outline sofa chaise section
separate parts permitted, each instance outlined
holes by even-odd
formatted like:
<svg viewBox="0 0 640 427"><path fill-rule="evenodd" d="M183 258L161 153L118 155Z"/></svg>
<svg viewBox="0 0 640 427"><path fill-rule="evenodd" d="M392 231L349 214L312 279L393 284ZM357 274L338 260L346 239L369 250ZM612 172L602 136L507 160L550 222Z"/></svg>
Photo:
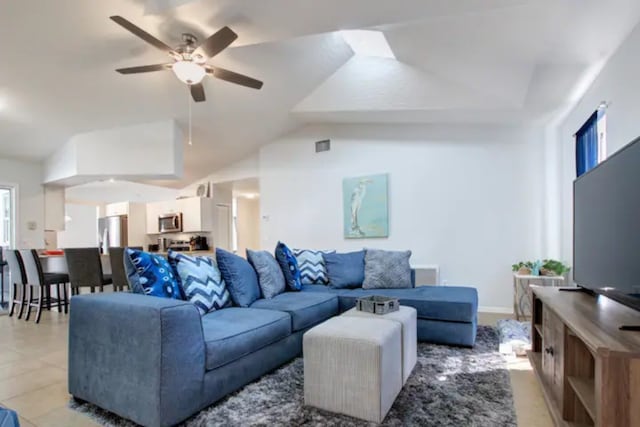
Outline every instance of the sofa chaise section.
<svg viewBox="0 0 640 427"><path fill-rule="evenodd" d="M413 288L393 289L334 289L328 286L320 285L304 285L302 293L327 293L338 296L340 313L346 311L354 307L358 298L365 296L378 295L393 297L399 299L400 304L415 308L417 312L418 340L450 345L473 346L475 342L477 323L478 298L476 289L472 287L456 286L422 286Z"/></svg>

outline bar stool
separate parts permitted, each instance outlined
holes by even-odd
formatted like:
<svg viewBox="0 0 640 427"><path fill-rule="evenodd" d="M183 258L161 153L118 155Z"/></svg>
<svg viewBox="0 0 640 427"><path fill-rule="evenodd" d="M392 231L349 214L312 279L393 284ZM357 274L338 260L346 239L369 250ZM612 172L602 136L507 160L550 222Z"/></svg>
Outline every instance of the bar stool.
<svg viewBox="0 0 640 427"><path fill-rule="evenodd" d="M64 249L65 257L67 264L71 286L72 295L78 295L80 287L89 287L93 294L97 286L102 293L104 290L104 286L112 283L112 277L103 273L99 249L97 248L70 248Z"/></svg>
<svg viewBox="0 0 640 427"><path fill-rule="evenodd" d="M13 316L16 305L19 305L19 309L18 318L21 318L23 313L26 298L25 288L27 280L21 256L18 250L4 250L5 259L9 267L10 287L10 298L9 302L10 306L9 316Z"/></svg>
<svg viewBox="0 0 640 427"><path fill-rule="evenodd" d="M109 247L108 250L110 260L112 275L112 280L114 288L114 291L124 291L128 286L128 282L124 264L124 253L127 248L123 247ZM142 250L142 247L128 247L132 249Z"/></svg>
<svg viewBox="0 0 640 427"><path fill-rule="evenodd" d="M3 252L7 250L0 245L0 309L4 309L8 302L9 301L5 301L4 294L5 290L4 269L8 264L3 255Z"/></svg>
<svg viewBox="0 0 640 427"><path fill-rule="evenodd" d="M45 277L39 258L39 256L36 250L30 250L21 250L20 253L23 262L27 280L25 287L26 293L27 313L25 320L29 320L32 306L37 308L36 317L36 324L40 321L43 306L45 302L49 311L53 307L57 307L59 312L66 311L67 304L66 285L69 277L65 274L49 274ZM57 289L57 298L52 298L50 287L55 285ZM37 289L37 299L33 294L35 289ZM61 284L64 292L61 292L61 288ZM63 298L59 297L63 294Z"/></svg>

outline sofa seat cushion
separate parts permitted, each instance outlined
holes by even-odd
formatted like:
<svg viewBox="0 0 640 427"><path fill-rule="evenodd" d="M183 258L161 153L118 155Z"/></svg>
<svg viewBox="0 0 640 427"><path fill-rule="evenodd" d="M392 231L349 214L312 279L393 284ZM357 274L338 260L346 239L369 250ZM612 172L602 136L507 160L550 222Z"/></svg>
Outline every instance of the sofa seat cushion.
<svg viewBox="0 0 640 427"><path fill-rule="evenodd" d="M320 285L307 285L302 288L303 293L327 293L339 295L340 301L340 310L344 311L353 307L358 297L374 295L388 296L398 298L401 305L413 307L417 310L418 318L425 319L456 322L474 322L477 316L478 300L477 291L474 287L452 286L424 286L406 289L376 289L372 290L356 289L350 290L344 289L336 290Z"/></svg>
<svg viewBox="0 0 640 427"><path fill-rule="evenodd" d="M306 292L307 293L289 292L285 292L271 299L262 299L253 303L251 307L255 308L275 310L286 312L291 316L291 324L293 332L299 331L319 323L339 313L338 299L335 295Z"/></svg>
<svg viewBox="0 0 640 427"><path fill-rule="evenodd" d="M209 313L202 317L202 324L206 350L206 369L211 370L232 362L286 337L291 334L291 322L289 314L280 311L251 308L230 307Z"/></svg>

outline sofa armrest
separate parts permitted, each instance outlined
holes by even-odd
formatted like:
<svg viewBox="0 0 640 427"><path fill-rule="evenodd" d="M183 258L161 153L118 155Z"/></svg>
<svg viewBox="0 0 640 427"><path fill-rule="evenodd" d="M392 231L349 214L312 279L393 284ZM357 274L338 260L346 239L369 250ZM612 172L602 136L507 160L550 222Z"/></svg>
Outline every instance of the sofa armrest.
<svg viewBox="0 0 640 427"><path fill-rule="evenodd" d="M69 338L69 392L75 397L95 404L107 410L146 426L157 426L174 425L200 409L205 365L205 350L201 319L196 307L188 302L128 293L105 293L75 296L71 300Z"/></svg>

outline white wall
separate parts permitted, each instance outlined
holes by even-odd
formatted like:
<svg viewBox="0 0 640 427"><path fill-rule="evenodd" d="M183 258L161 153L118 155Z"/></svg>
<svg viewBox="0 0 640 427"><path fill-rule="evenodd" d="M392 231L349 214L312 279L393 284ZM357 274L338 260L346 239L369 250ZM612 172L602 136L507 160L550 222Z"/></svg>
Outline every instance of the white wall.
<svg viewBox="0 0 640 427"><path fill-rule="evenodd" d="M58 232L58 248L97 247L98 243L97 210L97 206L88 204L73 204L67 203L65 206L66 223L64 231Z"/></svg>
<svg viewBox="0 0 640 427"><path fill-rule="evenodd" d="M117 180L113 182L109 181L97 181L85 184L69 187L66 190L66 200L69 202L79 201L97 203L136 202L150 202L170 200L175 200L179 194L179 190L175 189L151 185L128 181L121 181Z"/></svg>
<svg viewBox="0 0 640 427"><path fill-rule="evenodd" d="M17 196L18 200L16 220L16 246L20 248L44 248L44 190L41 184L43 172L41 164L32 163L0 158L0 184L17 185ZM35 223L35 229L31 231L28 227L28 223Z"/></svg>
<svg viewBox="0 0 640 427"><path fill-rule="evenodd" d="M558 143L561 156L561 170L559 176L561 187L561 194L557 209L562 213L559 219L562 238L562 257L567 260L572 260L573 188L572 183L576 176L575 165L575 145L573 135L595 110L602 100L612 103L607 111L607 135L608 153L612 154L640 135L640 81L638 77L640 73L640 24L635 29L610 59L581 100L562 123L558 131Z"/></svg>
<svg viewBox="0 0 640 427"><path fill-rule="evenodd" d="M294 247L333 248L343 251L372 247L391 249L411 249L413 264L440 264L443 279L450 284L472 285L478 288L481 306L508 311L512 308L512 285L510 267L515 261L542 257L542 194L543 171L541 166L544 134L531 130L470 126L346 126L311 127L261 148L260 156L260 178L261 224L262 248L272 250L279 239ZM390 236L386 239L349 240L343 238L342 209L342 178L376 173L389 173ZM331 152L314 153L314 141L331 138Z"/></svg>
<svg viewBox="0 0 640 427"><path fill-rule="evenodd" d="M237 243L237 254L244 257L246 253L246 249L260 249L260 200L257 198L237 197L236 202L237 206L236 217Z"/></svg>
<svg viewBox="0 0 640 427"><path fill-rule="evenodd" d="M218 170L204 178L195 182L179 191L181 196L195 196L197 188L200 184L212 183L213 184L224 183L232 181L237 181L257 177L259 173L259 156L257 152L255 154L240 161Z"/></svg>
<svg viewBox="0 0 640 427"><path fill-rule="evenodd" d="M173 120L162 121L93 131L75 135L61 148L45 161L44 174L44 182L49 183L53 182L74 183L100 179L104 177L129 177L151 179L172 179L181 178L183 174L183 138L181 130Z"/></svg>

